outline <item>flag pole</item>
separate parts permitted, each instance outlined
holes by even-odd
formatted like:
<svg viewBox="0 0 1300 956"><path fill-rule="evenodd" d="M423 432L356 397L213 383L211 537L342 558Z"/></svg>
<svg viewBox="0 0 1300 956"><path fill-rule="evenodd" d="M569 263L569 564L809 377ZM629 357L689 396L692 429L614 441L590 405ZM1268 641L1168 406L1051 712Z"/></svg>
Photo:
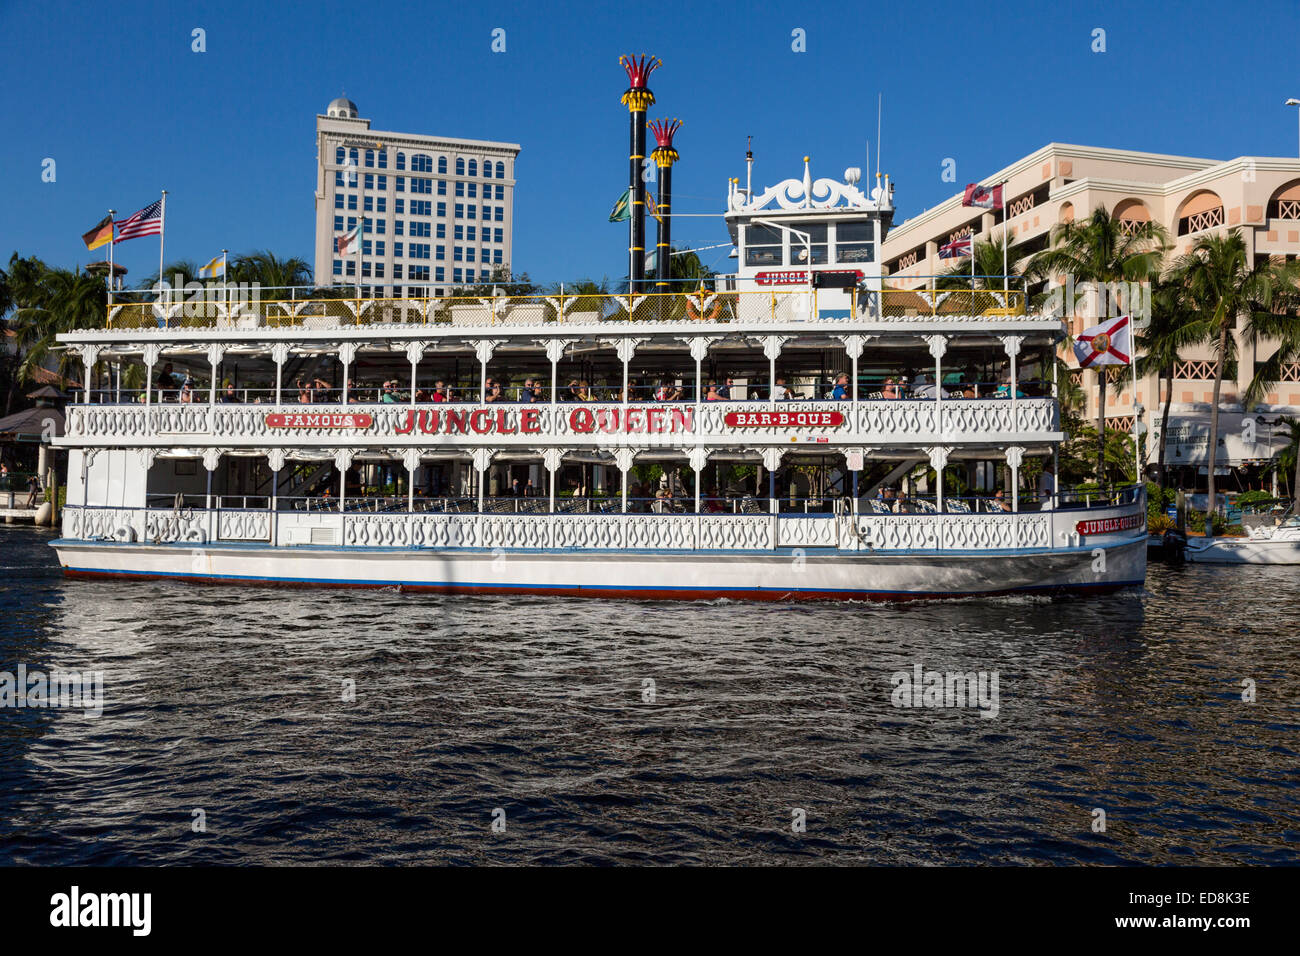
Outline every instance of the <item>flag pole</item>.
<svg viewBox="0 0 1300 956"><path fill-rule="evenodd" d="M160 243L159 258L160 266L159 270L160 296L163 288L164 273L165 218L167 190L163 189L161 194L160 225ZM168 301L164 306L164 319L168 320L167 309Z"/></svg>
<svg viewBox="0 0 1300 956"><path fill-rule="evenodd" d="M222 249L222 271L223 287L226 309L226 319L230 318L229 281L227 263L227 249Z"/></svg>
<svg viewBox="0 0 1300 956"><path fill-rule="evenodd" d="M1138 403L1137 392L1136 359L1135 350L1136 338L1134 334L1132 314L1128 317L1129 341L1130 349L1128 355L1132 373L1132 389L1131 402L1133 409L1133 428L1135 459L1135 482L1140 485L1144 483L1141 464Z"/></svg>
<svg viewBox="0 0 1300 956"><path fill-rule="evenodd" d="M1002 222L1003 227L1002 234L1004 276L1004 293L1009 291L1008 266L1008 250L1009 244L1006 227L1007 217L1005 189L1008 181L1004 181L1001 185L1002 189L1001 202L1003 217L1002 215ZM1004 300L1004 306L1009 305Z"/></svg>
<svg viewBox="0 0 1300 956"><path fill-rule="evenodd" d="M113 219L116 210L108 209L110 230L109 253L109 273L108 280L109 284L108 291L108 307L111 312L114 283L114 239L113 235L115 226Z"/></svg>

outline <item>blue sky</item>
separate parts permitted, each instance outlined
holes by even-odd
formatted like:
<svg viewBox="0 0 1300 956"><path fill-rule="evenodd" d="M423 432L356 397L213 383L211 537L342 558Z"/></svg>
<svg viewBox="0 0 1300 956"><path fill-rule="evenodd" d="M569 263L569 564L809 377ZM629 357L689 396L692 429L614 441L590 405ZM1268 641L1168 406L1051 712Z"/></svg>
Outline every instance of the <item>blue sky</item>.
<svg viewBox="0 0 1300 956"><path fill-rule="evenodd" d="M1263 1L1240 7L1205 2L1091 3L574 3L187 3L40 3L0 0L0 114L5 132L0 162L0 258L15 250L69 266L92 259L78 238L112 207L123 217L168 191L167 257L204 261L221 250L267 249L312 260L315 115L344 89L377 128L518 142L524 146L517 167L515 268L543 281L623 275L627 231L605 220L626 179L627 113L617 100L626 85L618 54L650 51L665 61L650 83L659 103L650 114L683 119L674 185L675 212L720 213L728 176L744 176L745 136L754 135L756 187L800 174L802 155L812 155L814 175L841 175L845 166L875 163L876 94L884 93L883 165L896 182L900 222L957 191L939 178L944 158L955 159L960 187L1051 141L1215 157L1297 154L1297 115L1282 102L1300 93L1294 38L1300 34L1300 4ZM157 239L145 237L116 247L134 282L157 267ZM720 219L679 219L673 239L700 246L726 240ZM490 52L492 29L506 29L506 53ZM206 53L191 52L191 30L206 30ZM791 51L794 29L806 30L806 53ZM56 182L42 182L44 159L55 160ZM1105 30L1106 53L1091 51L1097 28ZM725 249L703 254L725 268Z"/></svg>

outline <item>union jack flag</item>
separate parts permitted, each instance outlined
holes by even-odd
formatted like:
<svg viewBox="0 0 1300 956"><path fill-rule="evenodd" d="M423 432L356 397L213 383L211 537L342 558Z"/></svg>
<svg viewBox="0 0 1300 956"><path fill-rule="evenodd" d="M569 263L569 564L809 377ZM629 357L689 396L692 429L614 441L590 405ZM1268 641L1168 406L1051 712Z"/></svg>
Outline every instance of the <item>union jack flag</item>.
<svg viewBox="0 0 1300 956"><path fill-rule="evenodd" d="M942 259L963 257L972 255L972 237L968 235L951 242L941 247L939 251L939 257Z"/></svg>
<svg viewBox="0 0 1300 956"><path fill-rule="evenodd" d="M161 199L152 203L126 219L116 223L119 233L114 242L118 243L130 239L144 236L161 234L162 228L162 207Z"/></svg>

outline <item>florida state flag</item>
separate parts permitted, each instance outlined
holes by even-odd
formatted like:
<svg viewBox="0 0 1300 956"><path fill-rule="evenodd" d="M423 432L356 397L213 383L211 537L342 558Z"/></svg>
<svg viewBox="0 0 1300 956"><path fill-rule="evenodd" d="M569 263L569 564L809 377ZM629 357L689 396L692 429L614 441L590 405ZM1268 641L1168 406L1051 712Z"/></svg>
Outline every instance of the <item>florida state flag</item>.
<svg viewBox="0 0 1300 956"><path fill-rule="evenodd" d="M1129 316L1121 316L1085 330L1077 336L1072 345L1081 369L1101 365L1131 365L1131 322Z"/></svg>
<svg viewBox="0 0 1300 956"><path fill-rule="evenodd" d="M987 187L976 184L968 184L965 188L965 192L962 206L992 209L1001 209L1003 205L1003 184Z"/></svg>

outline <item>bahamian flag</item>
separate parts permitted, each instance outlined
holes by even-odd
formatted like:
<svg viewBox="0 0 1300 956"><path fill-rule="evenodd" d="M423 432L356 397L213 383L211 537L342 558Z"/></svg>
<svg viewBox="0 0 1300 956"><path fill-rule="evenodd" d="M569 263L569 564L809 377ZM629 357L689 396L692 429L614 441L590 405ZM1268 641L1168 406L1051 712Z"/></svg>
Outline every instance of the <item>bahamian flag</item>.
<svg viewBox="0 0 1300 956"><path fill-rule="evenodd" d="M82 238L88 249L93 250L112 241L113 237L113 221L111 215L106 217L84 234Z"/></svg>
<svg viewBox="0 0 1300 956"><path fill-rule="evenodd" d="M217 255L199 270L199 278L211 278L224 277L224 256Z"/></svg>
<svg viewBox="0 0 1300 956"><path fill-rule="evenodd" d="M630 220L631 187L628 187L616 202L611 211L609 217L609 222L620 222Z"/></svg>

